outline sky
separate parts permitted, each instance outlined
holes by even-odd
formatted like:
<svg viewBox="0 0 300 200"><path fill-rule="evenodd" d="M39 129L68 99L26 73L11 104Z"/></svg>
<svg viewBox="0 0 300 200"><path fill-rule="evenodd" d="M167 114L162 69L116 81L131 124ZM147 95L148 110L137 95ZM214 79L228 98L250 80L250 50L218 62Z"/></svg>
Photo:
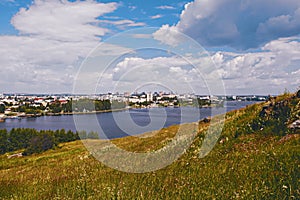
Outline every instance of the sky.
<svg viewBox="0 0 300 200"><path fill-rule="evenodd" d="M300 88L300 0L202 0L186 1L164 0L133 0L129 1L93 0L0 0L0 93L35 93L118 92L142 90L168 89L177 93L192 92L199 94L279 94L287 90L293 92Z"/></svg>

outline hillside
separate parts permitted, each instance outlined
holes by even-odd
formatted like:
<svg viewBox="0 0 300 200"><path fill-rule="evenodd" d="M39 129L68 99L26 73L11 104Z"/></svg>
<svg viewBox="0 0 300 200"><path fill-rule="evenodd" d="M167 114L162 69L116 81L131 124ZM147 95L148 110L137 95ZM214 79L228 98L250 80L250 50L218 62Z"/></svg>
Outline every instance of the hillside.
<svg viewBox="0 0 300 200"><path fill-rule="evenodd" d="M285 94L266 102L249 106L244 109L227 113L224 127L221 135L214 149L205 158L198 158L201 145L209 124L209 120L199 122L196 138L185 154L172 164L165 168L153 172L137 174L121 172L105 166L95 159L86 149L82 142L78 141L60 144L59 148L42 153L23 157L8 158L8 153L0 156L0 199L300 199L299 181L300 177L300 145L299 128L296 124L300 114L300 94ZM175 135L179 126L173 126L157 132L147 133L153 136L142 138L130 137L112 140L115 144L124 149L135 152L146 152L160 148ZM88 140L84 142L100 143L105 145L105 141Z"/></svg>

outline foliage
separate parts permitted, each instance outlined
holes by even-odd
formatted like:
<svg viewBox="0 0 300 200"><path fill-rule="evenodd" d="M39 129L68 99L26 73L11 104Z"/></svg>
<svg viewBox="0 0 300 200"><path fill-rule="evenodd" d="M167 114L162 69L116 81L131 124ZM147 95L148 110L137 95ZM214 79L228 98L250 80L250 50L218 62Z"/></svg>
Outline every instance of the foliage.
<svg viewBox="0 0 300 200"><path fill-rule="evenodd" d="M111 108L111 104L109 100L97 100L94 102L95 106L95 110L97 111L106 110L110 110Z"/></svg>
<svg viewBox="0 0 300 200"><path fill-rule="evenodd" d="M297 106L299 102L299 97L298 99L295 95L287 94L287 93L277 98L272 99L264 105L259 113L253 121L252 124L253 131L258 131L266 135L270 134L273 135L281 135L281 136L285 135L289 133L289 130L287 126L290 120L294 117L293 114L293 109Z"/></svg>
<svg viewBox="0 0 300 200"><path fill-rule="evenodd" d="M89 134L87 136L88 139L99 139L99 136L97 132L94 132L93 131L89 132Z"/></svg>
<svg viewBox="0 0 300 200"><path fill-rule="evenodd" d="M0 130L0 154L3 154L7 152L8 150L8 135L7 130Z"/></svg>
<svg viewBox="0 0 300 200"><path fill-rule="evenodd" d="M134 107L139 107L148 106L152 104L154 102L150 101L143 101L145 102L140 102L132 103L134 102L129 102L129 106Z"/></svg>
<svg viewBox="0 0 300 200"><path fill-rule="evenodd" d="M51 149L56 145L55 142L54 136L46 133L42 133L42 134L35 136L31 138L27 148L26 149L23 153L23 155L30 155L36 153L40 153L47 150Z"/></svg>
<svg viewBox="0 0 300 200"><path fill-rule="evenodd" d="M79 131L78 134L79 138L83 140L86 139L87 139L87 135L86 131Z"/></svg>
<svg viewBox="0 0 300 200"><path fill-rule="evenodd" d="M27 114L41 114L47 109L52 113L60 114L62 111L66 113L77 112L99 111L109 110L114 109L121 109L126 107L126 103L124 102L112 101L112 103L108 100L95 100L84 98L86 99L80 99L75 101L71 99L65 103L61 104L58 100L53 102L49 104L45 107L41 105L41 106L34 107L27 104L22 105L17 108L12 108L12 111L17 112L24 112ZM0 114L1 112L1 104L0 106ZM4 104L4 108L3 113L5 109L5 108Z"/></svg>
<svg viewBox="0 0 300 200"><path fill-rule="evenodd" d="M0 130L0 154L3 154L7 152L25 149L25 151L28 154L34 152L36 149L36 153L39 153L41 149L43 150L47 150L46 146L47 147L51 148L60 143L73 141L79 139L78 133L74 133L71 131L65 132L65 129L55 131L49 130L43 130L39 131L34 129L24 128L14 128L9 131L5 130Z"/></svg>
<svg viewBox="0 0 300 200"><path fill-rule="evenodd" d="M0 104L0 113L4 113L5 111L5 105L4 104Z"/></svg>
<svg viewBox="0 0 300 200"><path fill-rule="evenodd" d="M113 100L111 104L111 109L122 109L126 107L126 103L122 101L119 101Z"/></svg>
<svg viewBox="0 0 300 200"><path fill-rule="evenodd" d="M110 110L111 108L111 104L110 100L98 100L84 99L80 99L77 101L73 101L73 111L78 112L91 111L95 111Z"/></svg>
<svg viewBox="0 0 300 200"><path fill-rule="evenodd" d="M288 129L288 125L299 117L298 113L300 108L300 98L297 98L295 94L286 93L286 94L279 96L275 98L271 98L267 101L259 104L252 105L238 111L229 112L227 115L227 122L224 127L230 127L230 132L227 133L227 137L233 136L237 138L242 135L256 133L265 136L284 136L292 132Z"/></svg>
<svg viewBox="0 0 300 200"><path fill-rule="evenodd" d="M66 132L64 129L60 129L62 130L57 130L54 132L54 136L57 143L61 143L73 141L79 139L78 132L74 133L70 130Z"/></svg>
<svg viewBox="0 0 300 200"><path fill-rule="evenodd" d="M194 98L192 102L193 106L201 108L201 107L206 106L210 106L211 105L211 101L209 99L207 100L198 98Z"/></svg>

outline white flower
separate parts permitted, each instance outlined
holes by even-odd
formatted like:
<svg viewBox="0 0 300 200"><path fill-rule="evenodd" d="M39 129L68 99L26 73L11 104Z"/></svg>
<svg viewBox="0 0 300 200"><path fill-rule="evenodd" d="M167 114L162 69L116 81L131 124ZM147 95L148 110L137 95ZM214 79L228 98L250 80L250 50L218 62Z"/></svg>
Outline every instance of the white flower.
<svg viewBox="0 0 300 200"><path fill-rule="evenodd" d="M285 185L282 186L283 189L287 189L288 187Z"/></svg>

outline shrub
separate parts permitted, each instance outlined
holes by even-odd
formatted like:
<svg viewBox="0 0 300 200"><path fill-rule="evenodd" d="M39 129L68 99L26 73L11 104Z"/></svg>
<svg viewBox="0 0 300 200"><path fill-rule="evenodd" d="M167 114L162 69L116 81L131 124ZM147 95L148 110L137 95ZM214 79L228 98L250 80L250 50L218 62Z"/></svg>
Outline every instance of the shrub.
<svg viewBox="0 0 300 200"><path fill-rule="evenodd" d="M25 150L23 153L23 155L30 155L36 153L40 153L53 148L56 145L54 141L55 141L53 136L49 134L43 134L36 136L31 139L29 145Z"/></svg>
<svg viewBox="0 0 300 200"><path fill-rule="evenodd" d="M79 131L78 134L79 138L83 140L83 139L87 139L87 135L86 131Z"/></svg>
<svg viewBox="0 0 300 200"><path fill-rule="evenodd" d="M90 131L87 137L90 139L99 139L99 136L97 132L95 132L91 131L91 133Z"/></svg>

